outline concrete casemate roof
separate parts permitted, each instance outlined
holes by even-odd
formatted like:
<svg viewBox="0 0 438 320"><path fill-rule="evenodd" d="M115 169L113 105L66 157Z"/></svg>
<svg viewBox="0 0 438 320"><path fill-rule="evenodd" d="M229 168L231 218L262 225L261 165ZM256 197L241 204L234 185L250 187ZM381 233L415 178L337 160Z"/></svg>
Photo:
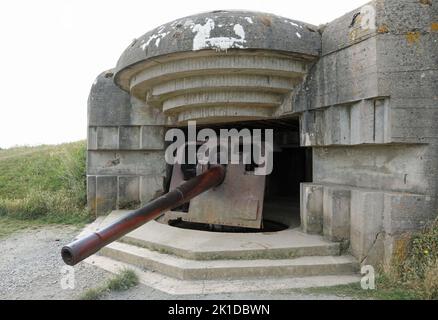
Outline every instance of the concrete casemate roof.
<svg viewBox="0 0 438 320"><path fill-rule="evenodd" d="M320 56L321 38L316 26L267 13L244 11L220 10L188 16L160 26L138 38L134 40L121 56L115 69L115 81L117 82L118 74L125 69L151 58L174 53L207 50L226 51L232 49L253 49L270 50L301 54L311 56Z"/></svg>

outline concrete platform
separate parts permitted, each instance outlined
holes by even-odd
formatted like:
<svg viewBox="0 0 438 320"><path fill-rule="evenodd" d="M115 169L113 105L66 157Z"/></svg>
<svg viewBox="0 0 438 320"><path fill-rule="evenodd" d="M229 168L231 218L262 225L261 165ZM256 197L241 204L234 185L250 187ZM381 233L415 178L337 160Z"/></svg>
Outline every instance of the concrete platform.
<svg viewBox="0 0 438 320"><path fill-rule="evenodd" d="M121 238L121 242L127 243L163 253L167 253L188 259L201 260L234 259L285 259L306 256L335 256L340 254L340 244L324 240L321 236L311 235L301 232L299 228L269 233L221 233L182 229L163 224L156 221L152 221ZM88 228L86 232L104 227L129 211L115 211L107 217L96 222Z"/></svg>
<svg viewBox="0 0 438 320"><path fill-rule="evenodd" d="M220 279L238 279L254 277L299 277L321 275L353 274L358 268L358 263L353 257L347 256L325 256L303 257L291 259L278 259L274 260L270 259L244 260L212 260L206 261L190 260L174 256L175 255L165 254L131 245L118 242L114 242L101 250L102 255L110 258L153 271L175 278L183 280L196 280L203 279L207 280Z"/></svg>
<svg viewBox="0 0 438 320"><path fill-rule="evenodd" d="M188 294L255 291L260 290L276 290L337 285L359 281L358 273L359 265L357 260L350 256L340 255L340 244L327 241L319 236L305 234L297 228L271 233L219 233L176 228L156 221L151 221L117 241L107 246L86 261L114 273L122 267L128 267L137 271L142 283L171 294ZM104 218L100 218L80 234L82 235L101 228L123 215L126 211L117 211Z"/></svg>

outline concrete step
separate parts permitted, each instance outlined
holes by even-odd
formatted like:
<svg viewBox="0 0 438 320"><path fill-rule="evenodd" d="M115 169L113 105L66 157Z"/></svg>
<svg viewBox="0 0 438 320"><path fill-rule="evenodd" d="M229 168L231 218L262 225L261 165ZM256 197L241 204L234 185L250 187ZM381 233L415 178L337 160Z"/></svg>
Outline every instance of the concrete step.
<svg viewBox="0 0 438 320"><path fill-rule="evenodd" d="M101 250L100 252L103 256L132 265L152 271L158 272L164 275L181 280L209 280L275 277L300 277L315 276L338 275L351 275L358 271L358 263L352 256L309 256L290 259L280 259L270 260L266 259L246 260L211 260L207 261L191 260L151 250L120 242L114 242Z"/></svg>
<svg viewBox="0 0 438 320"><path fill-rule="evenodd" d="M290 229L279 232L265 233L223 233L181 229L153 221L143 226L122 238L122 242L173 255L188 259L197 260L268 259L285 259L306 256L331 256L340 254L340 244L328 241L319 236L306 234L297 229Z"/></svg>
<svg viewBox="0 0 438 320"><path fill-rule="evenodd" d="M221 260L274 259L286 259L304 256L335 256L340 254L340 244L328 241L318 235L311 235L304 233L298 228L289 229L278 232L248 233L224 233L182 229L155 221L151 221L128 234L119 241L163 253L165 253L192 260ZM103 228L126 214L129 211L113 211L110 215L97 220L86 228L78 237L87 235L89 233Z"/></svg>
<svg viewBox="0 0 438 320"><path fill-rule="evenodd" d="M85 262L93 265L112 273L117 273L124 269L128 268L135 271L139 278L140 283L171 295L191 295L245 292L270 291L271 292L287 290L321 287L326 287L356 283L360 282L360 276L352 274L348 275L333 275L302 277L291 277L271 278L267 277L252 279L218 280L183 280L177 279L155 272L150 271L102 256L95 255L85 260Z"/></svg>

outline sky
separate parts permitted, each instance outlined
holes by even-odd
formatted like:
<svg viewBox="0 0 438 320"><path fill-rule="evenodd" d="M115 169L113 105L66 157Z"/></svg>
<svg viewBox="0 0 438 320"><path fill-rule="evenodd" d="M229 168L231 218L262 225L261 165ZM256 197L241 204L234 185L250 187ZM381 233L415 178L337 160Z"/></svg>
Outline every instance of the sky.
<svg viewBox="0 0 438 320"><path fill-rule="evenodd" d="M329 22L365 4L368 0L314 0L310 1L296 0L228 0L212 1L192 0L176 1L156 0L152 1L140 0L16 0L0 2L0 149L21 145L55 144L86 139L87 111L87 101L90 88L96 77L101 72L114 67L121 53L134 39L162 24L186 16L201 12L225 9L241 9L266 12L317 25Z"/></svg>

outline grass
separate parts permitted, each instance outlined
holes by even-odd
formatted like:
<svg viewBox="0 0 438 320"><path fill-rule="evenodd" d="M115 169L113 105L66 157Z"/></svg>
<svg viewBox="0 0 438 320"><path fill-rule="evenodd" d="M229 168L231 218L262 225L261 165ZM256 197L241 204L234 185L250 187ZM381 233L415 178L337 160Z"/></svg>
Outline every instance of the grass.
<svg viewBox="0 0 438 320"><path fill-rule="evenodd" d="M19 220L7 217L0 217L0 238L8 236L18 231L31 228L38 228L43 224L39 221L27 220Z"/></svg>
<svg viewBox="0 0 438 320"><path fill-rule="evenodd" d="M365 300L373 299L378 300L415 300L423 298L421 294L417 291L399 284L395 286L387 281L386 277L383 275L379 275L376 280L376 290L366 290L362 289L360 283L356 283L329 287L311 288L301 290L298 292L310 294L325 294L336 295L342 297L348 297L356 299Z"/></svg>
<svg viewBox="0 0 438 320"><path fill-rule="evenodd" d="M101 299L105 295L113 291L125 291L137 285L138 285L139 281L138 277L133 270L125 269L118 274L114 277L110 279L102 286L97 288L93 288L89 289L79 296L79 300L97 300Z"/></svg>
<svg viewBox="0 0 438 320"><path fill-rule="evenodd" d="M0 205L1 229L4 234L13 230L12 224L15 220L18 230L26 225L26 221L30 223L44 223L80 224L90 220L90 215L85 211L86 199L86 141L84 141L53 146L22 147L0 150Z"/></svg>

